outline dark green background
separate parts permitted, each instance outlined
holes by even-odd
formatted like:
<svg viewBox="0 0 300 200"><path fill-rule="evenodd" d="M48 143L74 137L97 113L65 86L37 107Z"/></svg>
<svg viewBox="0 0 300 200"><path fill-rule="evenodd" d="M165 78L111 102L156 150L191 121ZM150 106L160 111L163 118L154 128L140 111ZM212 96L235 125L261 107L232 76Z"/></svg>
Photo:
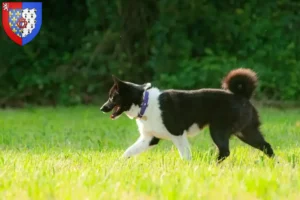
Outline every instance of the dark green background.
<svg viewBox="0 0 300 200"><path fill-rule="evenodd" d="M111 74L115 74L121 78L140 83L149 81L162 88L171 88L189 89L207 87L220 87L220 82L222 78L230 69L238 67L246 67L254 69L259 74L260 82L255 98L285 101L290 100L296 101L300 99L300 1L294 0L268 0L264 1L252 0L247 1L221 0L157 0L80 0L66 1L51 0L43 2L43 23L39 34L32 42L23 47L18 46L7 37L1 25L0 38L0 105L21 106L25 104L62 104L66 105L97 102L102 96L106 95L108 87L112 84Z"/></svg>

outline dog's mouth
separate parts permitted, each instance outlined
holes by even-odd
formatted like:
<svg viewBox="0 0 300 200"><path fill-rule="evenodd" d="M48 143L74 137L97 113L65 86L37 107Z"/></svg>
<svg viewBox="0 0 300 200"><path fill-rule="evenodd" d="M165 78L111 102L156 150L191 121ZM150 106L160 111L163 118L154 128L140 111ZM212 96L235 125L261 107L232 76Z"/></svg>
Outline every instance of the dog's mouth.
<svg viewBox="0 0 300 200"><path fill-rule="evenodd" d="M117 105L113 108L113 111L110 117L112 118L110 119L114 119L121 114L120 110L121 112L121 106Z"/></svg>

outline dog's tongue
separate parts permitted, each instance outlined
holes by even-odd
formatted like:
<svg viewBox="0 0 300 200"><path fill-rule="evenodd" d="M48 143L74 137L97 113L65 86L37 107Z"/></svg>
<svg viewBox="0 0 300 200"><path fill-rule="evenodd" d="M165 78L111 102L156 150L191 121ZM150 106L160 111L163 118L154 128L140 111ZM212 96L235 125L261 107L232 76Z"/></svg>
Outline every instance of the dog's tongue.
<svg viewBox="0 0 300 200"><path fill-rule="evenodd" d="M110 117L112 119L114 119L116 116L119 109L119 106L115 106L113 110L113 112Z"/></svg>
<svg viewBox="0 0 300 200"><path fill-rule="evenodd" d="M115 113L111 114L110 118L113 119L115 118L115 114L113 114Z"/></svg>

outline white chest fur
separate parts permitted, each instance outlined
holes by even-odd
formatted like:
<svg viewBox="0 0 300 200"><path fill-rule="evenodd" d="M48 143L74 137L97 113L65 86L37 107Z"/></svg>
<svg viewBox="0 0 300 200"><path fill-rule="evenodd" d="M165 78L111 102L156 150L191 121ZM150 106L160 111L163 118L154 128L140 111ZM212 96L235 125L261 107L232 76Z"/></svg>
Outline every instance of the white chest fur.
<svg viewBox="0 0 300 200"><path fill-rule="evenodd" d="M159 99L160 91L156 88L152 88L148 90L149 94L149 99L148 106L144 114L147 120L143 119L136 119L136 122L138 126L139 131L141 135L150 135L163 139L170 139L171 134L169 133L163 123L159 102L158 97ZM132 119L135 118L140 110L140 107L136 105L132 105L132 106L129 111L125 112L125 113L128 117Z"/></svg>
<svg viewBox="0 0 300 200"><path fill-rule="evenodd" d="M144 116L146 116L146 119L136 119L136 122L138 126L139 131L141 135L150 136L154 136L161 139L171 139L172 135L166 128L163 122L160 108L159 99L160 91L156 88L152 88L148 90L149 94L149 99L148 106L145 112ZM129 111L125 112L127 116L132 119L135 118L140 110L140 107L136 105L132 105L132 106ZM197 124L193 124L186 132L188 136L192 136L196 135L199 131Z"/></svg>

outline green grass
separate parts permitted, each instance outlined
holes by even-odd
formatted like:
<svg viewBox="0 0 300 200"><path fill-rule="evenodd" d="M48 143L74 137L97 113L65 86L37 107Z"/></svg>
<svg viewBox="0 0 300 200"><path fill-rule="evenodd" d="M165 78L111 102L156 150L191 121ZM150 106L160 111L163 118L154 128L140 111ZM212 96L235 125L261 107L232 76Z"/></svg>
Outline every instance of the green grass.
<svg viewBox="0 0 300 200"><path fill-rule="evenodd" d="M267 140L273 146L279 162L272 161L260 152L233 138L231 142L231 156L220 165L215 164L216 150L211 140L207 128L194 138L190 139L192 146L193 160L189 162L181 160L176 149L169 141L163 141L155 148L129 160L119 159L124 150L135 141L138 136L137 128L134 122L124 116L112 122L107 115L102 114L97 107L76 107L74 108L37 108L21 110L6 110L0 111L0 199L127 199L264 199L300 199L300 114L300 110L281 111L270 109L259 109L263 123L262 130Z"/></svg>

